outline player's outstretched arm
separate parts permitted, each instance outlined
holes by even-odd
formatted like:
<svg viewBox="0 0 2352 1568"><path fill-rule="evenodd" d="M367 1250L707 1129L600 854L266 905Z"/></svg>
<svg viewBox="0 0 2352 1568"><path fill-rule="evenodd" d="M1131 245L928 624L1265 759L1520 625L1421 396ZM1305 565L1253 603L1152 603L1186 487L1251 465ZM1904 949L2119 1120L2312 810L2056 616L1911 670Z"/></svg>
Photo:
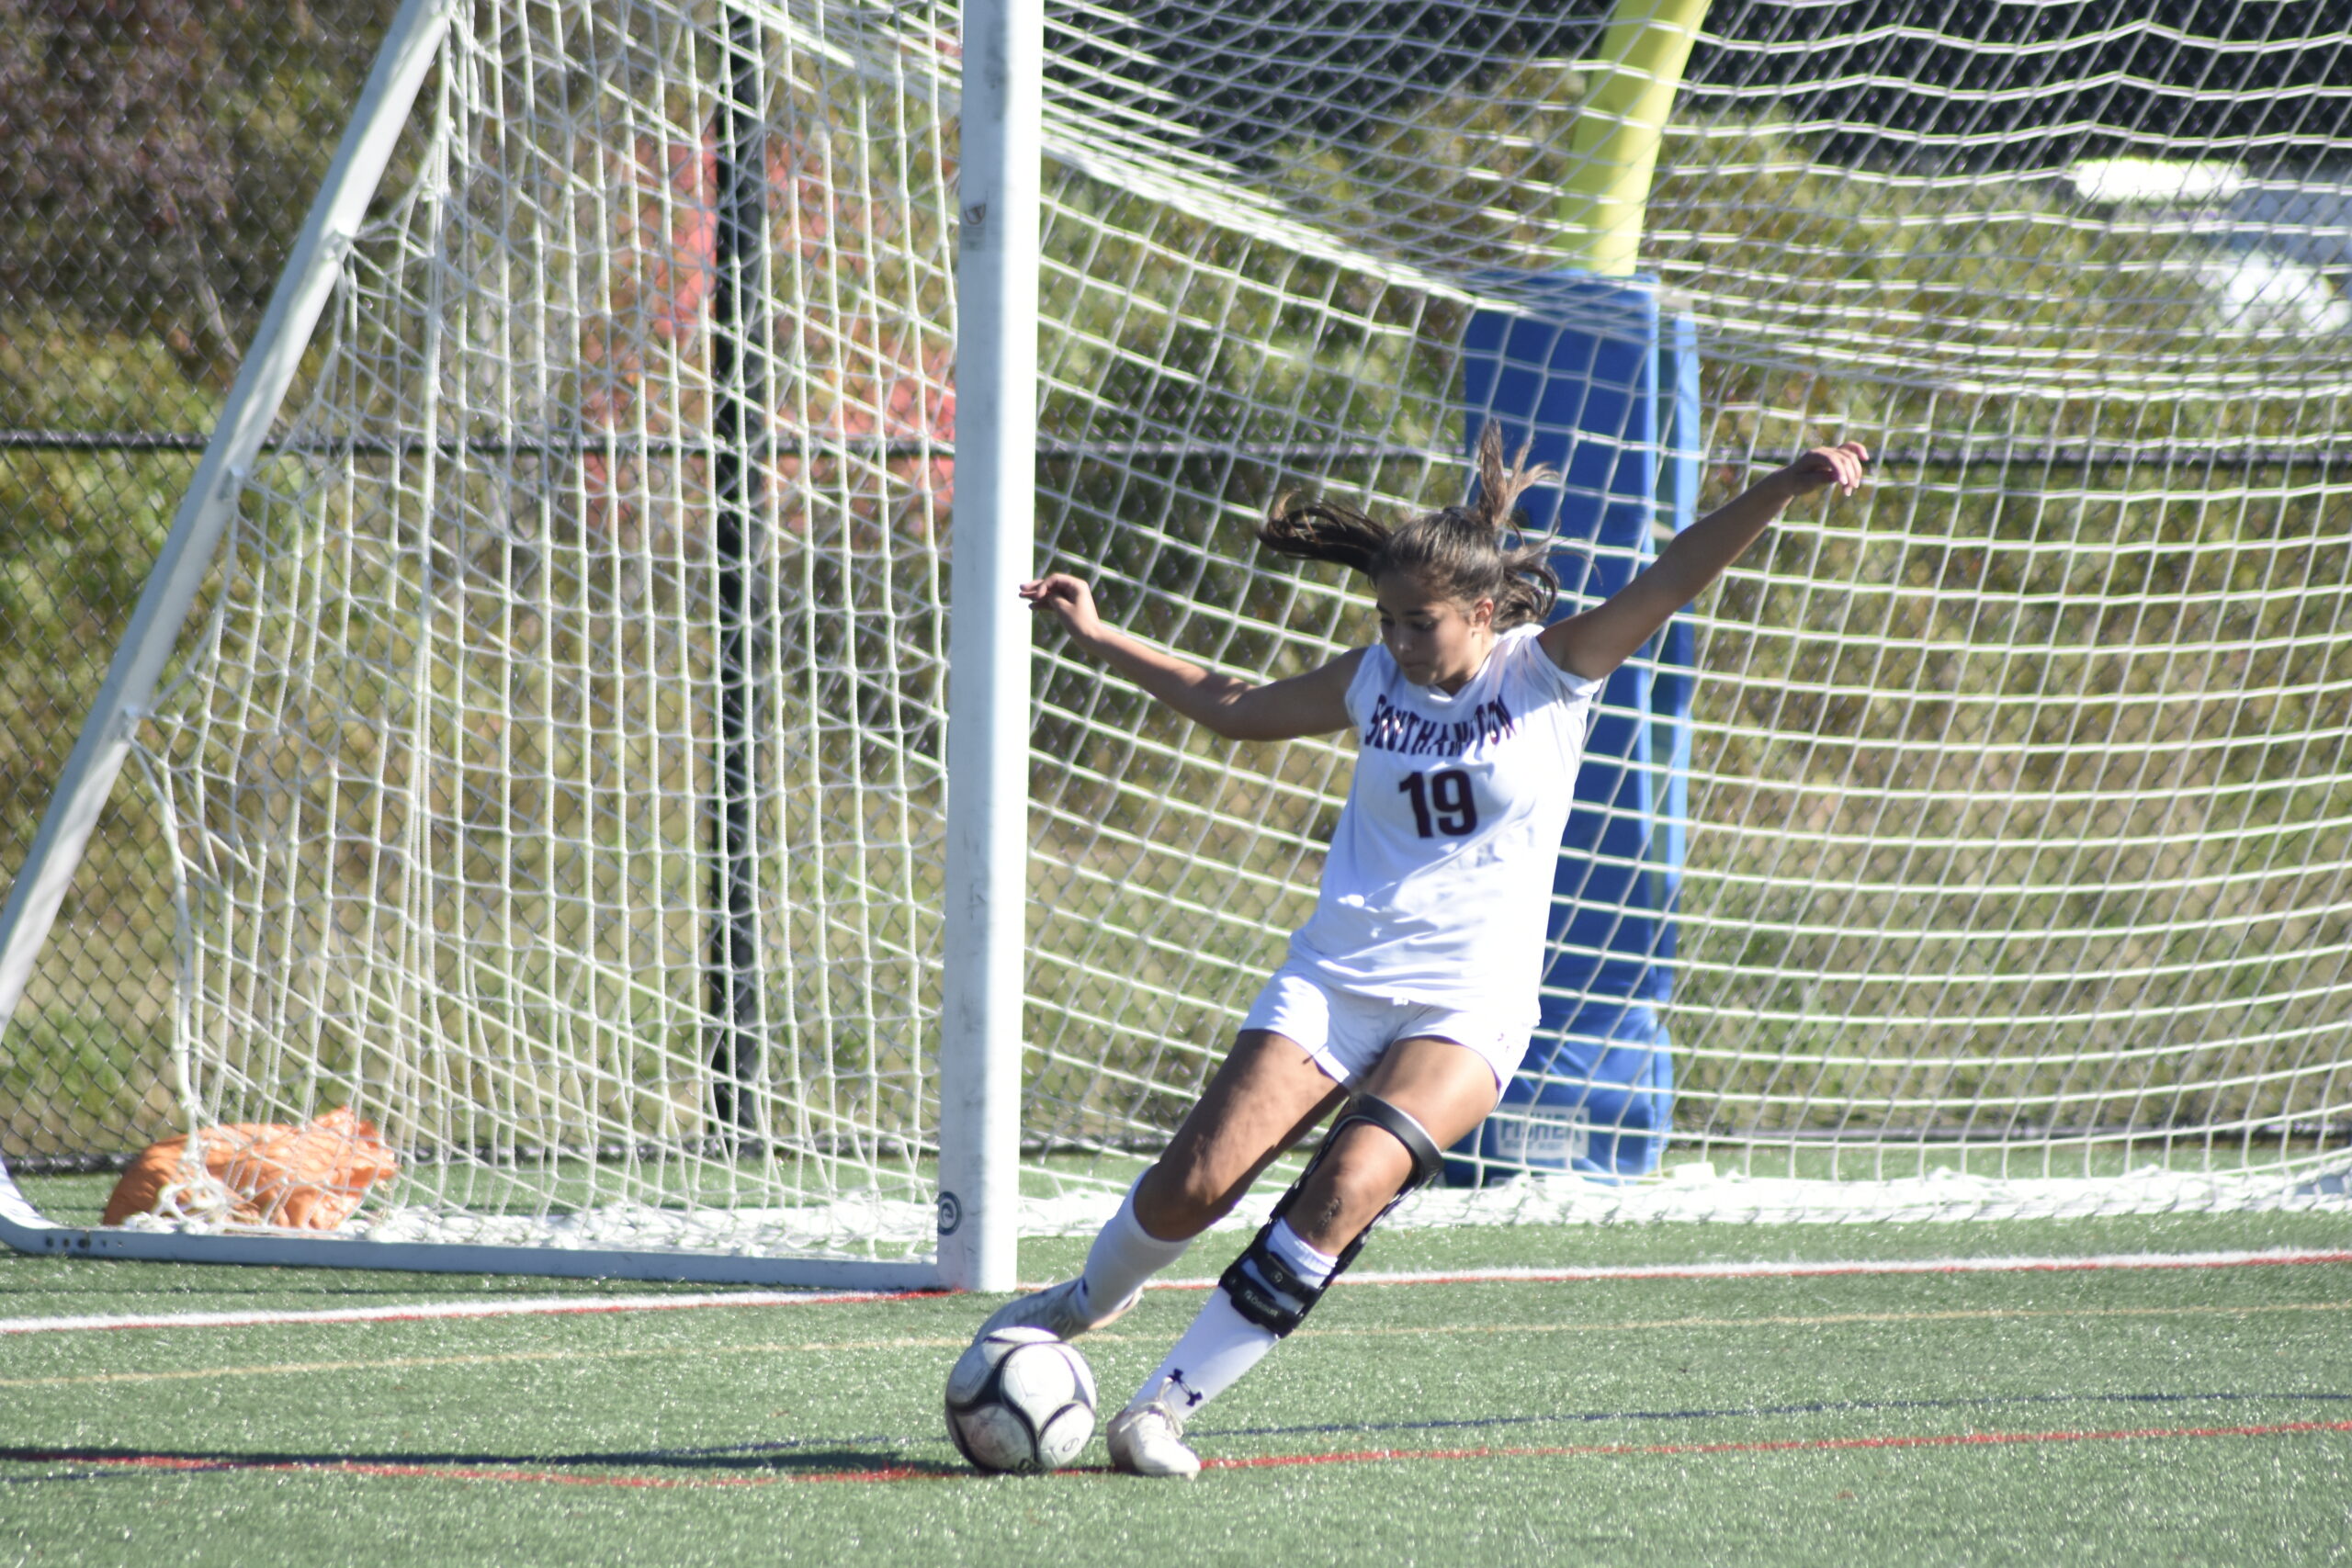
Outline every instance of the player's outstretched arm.
<svg viewBox="0 0 2352 1568"><path fill-rule="evenodd" d="M1168 706L1223 738L1272 741L1349 728L1344 695L1363 651L1357 649L1305 674L1261 685L1203 669L1102 623L1085 581L1058 572L1020 586L1019 592L1034 612L1049 614L1058 619L1071 641L1106 663Z"/></svg>
<svg viewBox="0 0 2352 1568"><path fill-rule="evenodd" d="M1747 549L1791 502L1832 485L1842 494L1852 495L1861 483L1869 452L1860 442L1814 449L1767 477L1677 536L1650 566L1601 604L1546 628L1540 639L1556 665L1589 680L1607 677Z"/></svg>

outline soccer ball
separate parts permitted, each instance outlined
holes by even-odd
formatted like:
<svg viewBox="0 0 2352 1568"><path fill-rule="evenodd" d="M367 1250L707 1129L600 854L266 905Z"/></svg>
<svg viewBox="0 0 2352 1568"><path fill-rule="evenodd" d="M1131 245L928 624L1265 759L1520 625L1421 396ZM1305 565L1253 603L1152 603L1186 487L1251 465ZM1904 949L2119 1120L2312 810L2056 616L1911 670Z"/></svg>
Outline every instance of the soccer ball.
<svg viewBox="0 0 2352 1568"><path fill-rule="evenodd" d="M1073 1348L1043 1329L1018 1326L996 1330L977 1341L957 1359L947 1379L944 1404L948 1432L959 1451L978 1469L991 1472L1051 1471L1069 1463L1083 1450L1096 1424L1096 1388L1090 1366Z"/></svg>

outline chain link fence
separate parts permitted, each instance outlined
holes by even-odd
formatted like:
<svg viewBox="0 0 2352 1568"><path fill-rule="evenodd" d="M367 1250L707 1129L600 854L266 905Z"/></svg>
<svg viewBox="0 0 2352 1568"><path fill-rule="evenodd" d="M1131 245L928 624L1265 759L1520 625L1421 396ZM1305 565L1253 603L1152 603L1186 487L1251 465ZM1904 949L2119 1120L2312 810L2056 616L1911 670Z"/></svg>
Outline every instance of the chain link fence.
<svg viewBox="0 0 2352 1568"><path fill-rule="evenodd" d="M396 0L0 0L0 878L20 867L62 767L345 122ZM168 886L143 859L153 835L123 820L97 836L13 1025L0 1038L0 1153L17 1170L99 1166L172 1129L175 1098L156 1075L170 996ZM139 793L126 778L111 810L137 814Z"/></svg>
<svg viewBox="0 0 2352 1568"><path fill-rule="evenodd" d="M2090 604L2119 628L2084 642L2135 681L2184 678L2171 638L2209 662L2195 678L2223 728L2199 739L2240 863L2211 863L2157 782L2130 787L2153 829L2101 821L2068 831L2132 857L2151 909L2146 930L2184 956L2132 959L2203 1019L2270 995L2270 948L2341 969L2342 792L2340 682L2325 670L2343 599L2329 517L2344 489L2347 247L2344 32L2324 9L2196 4L2106 27L2075 7L1846 6L1755 0L1714 6L1723 42L1694 57L1689 120L1653 192L1655 260L1670 285L1711 293L1713 321L1762 335L1710 366L1707 395L1724 476L1825 410L1871 406L1915 484L1884 514L1962 520L1964 549L1926 525L1900 577L1872 590L1987 637L1968 697L2037 696L2030 716L2061 738L2113 720L2119 700L2188 728L2129 684L2078 704L2001 687L2043 680L2049 605ZM0 0L0 879L18 867L359 89L395 0ZM140 780L124 778L0 1049L0 1154L16 1170L98 1166L173 1128L171 877ZM1250 9L1204 0L1136 84L1139 99L1192 101L1216 123L1171 130L1182 152L1256 158L1272 143L1261 99L1311 113L1291 131L1355 147L1344 166L1301 155L1286 197L1429 260L1453 254L1452 215L1510 213L1489 168L1456 154L1499 99L1463 94L1462 114L1364 130L1422 77L1408 60L1372 105L1295 89L1283 48L1259 49L1280 91L1195 92L1201 70L1227 68ZM1137 207L1136 221L1071 172L1063 203L1063 276L1094 310L1076 329L1127 367L1095 392L1113 429L1170 427L1204 383L1191 362L1241 328L1092 280L1067 257L1125 253L1175 279L1241 280L1260 263ZM1719 906L1720 977L1767 967L1786 980L1758 1009L1791 1024L1785 1038L1726 1043L1715 1057L1769 1076L1819 1051L1800 1031L1818 969L1864 970L1787 942L1844 865L1776 906ZM1858 700L1807 722L1858 725L1894 633L1875 630L1815 657L1760 596L1719 616L1714 656L1757 661L1751 741L1783 721L1785 675ZM2344 1055L2333 972L2280 990L2289 1071L2329 1087ZM1824 299L1878 298L1887 311L1850 383L1797 369L1796 344ZM2064 598L2041 576L2064 556L2019 532L2126 536L2145 576ZM1129 467L1054 480L1053 503L1097 519L1136 508L1159 465L1192 449L1135 446ZM1809 840L1864 857L1875 831L1846 763L1824 760ZM1576 145L1556 114L1544 139L1514 135L1510 197L1543 223L1551 171ZM1224 458L1193 512L1214 521L1272 489L1265 448ZM2162 151L2178 176L2239 179L2243 192L2127 198L2132 149ZM2120 908L2086 895L2067 906L2091 969L2109 962ZM2177 911L2199 876L2273 899L2243 919ZM1773 592L1805 607L1861 604L1792 558ZM1233 369L1237 429L1305 405ZM1983 367L2056 367L2019 393L1970 391ZM1924 734L1951 721L1933 697L1879 710ZM1723 885L1764 889L1777 877L1770 839ZM1370 6L1394 25L1456 26L1447 6ZM2014 852L2041 877L2077 861L2029 837ZM1358 164L1413 199L1385 212L1354 182ZM2253 702L2233 696L2254 658L2287 663ZM2000 939L2024 972L2041 917L2020 916ZM1082 429L1092 415L1057 386L1047 428ZM1841 29L1858 53L1831 71L1809 40ZM1355 326L1399 337L1376 289ZM2052 389L2110 376L2119 391L2067 400ZM1548 12L1510 47L1554 52ZM1976 604L2033 591L2013 625ZM1206 1036L1208 1024L1154 1025L1138 1037ZM2022 902L2058 897L2021 873L2009 890ZM1772 761L1776 777L1817 765L1804 750ZM2276 792L2278 823L2251 817L2259 791ZM1108 959L1100 984L1115 992L1133 976ZM2222 1083L2260 1076L2217 1055ZM1508 224L1480 243L1530 245ZM1916 983L1941 1005L1943 970ZM2096 975L2063 982L2107 999ZM2133 739L2120 767L2160 749ZM1534 0L1485 9L1532 17ZM2106 1028L2131 1010L2102 998Z"/></svg>

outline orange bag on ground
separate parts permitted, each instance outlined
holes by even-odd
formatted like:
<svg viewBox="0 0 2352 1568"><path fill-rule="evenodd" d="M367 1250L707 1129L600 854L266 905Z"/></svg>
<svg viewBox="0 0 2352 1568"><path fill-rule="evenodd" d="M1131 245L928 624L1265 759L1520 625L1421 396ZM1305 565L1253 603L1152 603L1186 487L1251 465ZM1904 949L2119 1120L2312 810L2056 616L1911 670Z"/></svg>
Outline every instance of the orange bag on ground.
<svg viewBox="0 0 2352 1568"><path fill-rule="evenodd" d="M188 1134L156 1142L138 1155L125 1170L108 1201L101 1223L112 1226L137 1213L317 1230L335 1229L356 1212L370 1184L399 1175L399 1163L376 1129L346 1107L334 1110L298 1128L277 1123L230 1124L203 1129L194 1136L201 1160L190 1153Z"/></svg>

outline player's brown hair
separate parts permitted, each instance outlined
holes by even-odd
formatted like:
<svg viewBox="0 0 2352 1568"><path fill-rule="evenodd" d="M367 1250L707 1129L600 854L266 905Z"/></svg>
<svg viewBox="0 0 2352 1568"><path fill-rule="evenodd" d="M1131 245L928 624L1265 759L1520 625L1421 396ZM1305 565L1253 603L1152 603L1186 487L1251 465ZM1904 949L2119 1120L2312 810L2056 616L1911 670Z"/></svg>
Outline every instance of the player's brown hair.
<svg viewBox="0 0 2352 1568"><path fill-rule="evenodd" d="M1405 573L1432 591L1466 605L1491 597L1496 630L1543 619L1556 600L1559 585L1544 540L1505 548L1503 535L1522 523L1515 505L1528 487L1557 479L1555 469L1506 462L1499 429L1490 423L1482 433L1477 450L1478 491L1470 504L1430 511L1394 528L1341 503L1286 495L1278 500L1258 529L1258 538L1269 550L1297 558L1333 562L1361 571L1374 581L1392 573Z"/></svg>

